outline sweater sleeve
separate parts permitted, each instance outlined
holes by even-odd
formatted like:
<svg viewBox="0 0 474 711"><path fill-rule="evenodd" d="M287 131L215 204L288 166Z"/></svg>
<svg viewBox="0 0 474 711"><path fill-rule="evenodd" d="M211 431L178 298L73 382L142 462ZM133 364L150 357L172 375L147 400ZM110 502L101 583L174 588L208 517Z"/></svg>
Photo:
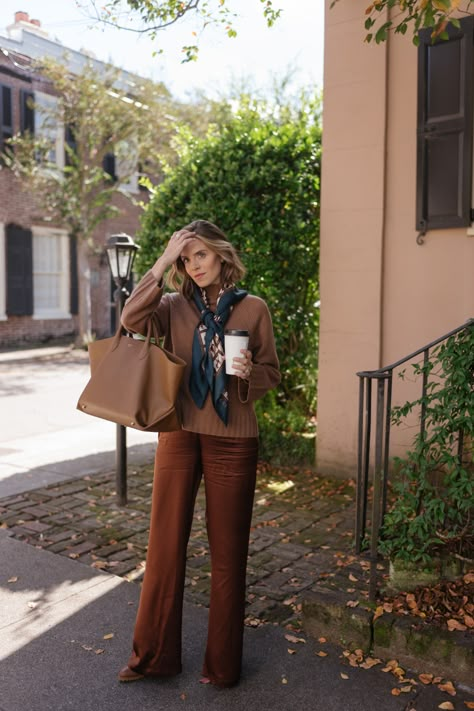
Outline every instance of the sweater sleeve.
<svg viewBox="0 0 474 711"><path fill-rule="evenodd" d="M252 367L251 374L248 380L238 379L238 392L239 398L242 403L252 402L263 397L266 392L276 387L280 382L281 378L279 368L279 363L275 345L271 315L265 302L261 301L262 307L257 322L256 329L251 348L252 352Z"/></svg>
<svg viewBox="0 0 474 711"><path fill-rule="evenodd" d="M158 329L160 336L165 336L169 329L169 307L166 298L163 298L163 288L157 282L151 270L149 270L139 282L133 290L131 296L127 299L122 312L121 321L123 326L131 332L146 335L149 318L153 318Z"/></svg>

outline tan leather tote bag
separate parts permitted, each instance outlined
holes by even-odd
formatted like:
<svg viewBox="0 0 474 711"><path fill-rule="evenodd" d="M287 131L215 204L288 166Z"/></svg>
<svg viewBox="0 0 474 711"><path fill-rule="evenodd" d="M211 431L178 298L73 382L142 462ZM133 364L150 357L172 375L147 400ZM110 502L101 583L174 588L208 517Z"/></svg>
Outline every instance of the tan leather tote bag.
<svg viewBox="0 0 474 711"><path fill-rule="evenodd" d="M77 409L87 414L140 430L154 432L166 432L181 429L179 417L176 407L176 401L186 364L182 359L167 351L158 345L158 338L152 319L149 320L146 340L139 340L122 334L121 325L113 337L90 343L89 350L91 377L77 403ZM152 331L154 332L155 343L151 343Z"/></svg>

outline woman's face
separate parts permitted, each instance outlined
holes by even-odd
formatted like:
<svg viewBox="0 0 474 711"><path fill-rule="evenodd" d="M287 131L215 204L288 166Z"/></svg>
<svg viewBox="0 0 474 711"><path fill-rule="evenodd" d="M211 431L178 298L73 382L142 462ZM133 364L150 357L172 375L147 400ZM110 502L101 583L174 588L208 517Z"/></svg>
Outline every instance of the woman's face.
<svg viewBox="0 0 474 711"><path fill-rule="evenodd" d="M191 278L199 287L204 288L221 282L221 270L222 266L221 259L217 253L212 250L203 242L198 238L193 238L186 246L183 250L180 256L187 273Z"/></svg>

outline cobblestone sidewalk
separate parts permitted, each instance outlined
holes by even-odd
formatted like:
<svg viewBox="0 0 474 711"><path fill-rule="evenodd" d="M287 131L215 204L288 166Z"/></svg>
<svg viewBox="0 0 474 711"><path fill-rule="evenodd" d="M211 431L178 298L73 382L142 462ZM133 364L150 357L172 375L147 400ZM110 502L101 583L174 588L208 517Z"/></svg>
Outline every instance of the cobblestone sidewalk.
<svg viewBox="0 0 474 711"><path fill-rule="evenodd" d="M337 589L350 596L368 596L368 564L351 554L354 511L354 483L320 477L309 471L279 471L261 464L255 499L248 566L247 624L254 626L266 622L280 623L296 630L300 629L302 597L305 592L321 588ZM152 466L145 466L128 473L128 506L118 507L115 500L114 473L106 473L43 488L0 500L0 526L8 529L17 539L140 583L144 573L152 484ZM202 485L198 495L188 554L185 596L187 601L207 606L210 584L210 563L205 526L204 494Z"/></svg>

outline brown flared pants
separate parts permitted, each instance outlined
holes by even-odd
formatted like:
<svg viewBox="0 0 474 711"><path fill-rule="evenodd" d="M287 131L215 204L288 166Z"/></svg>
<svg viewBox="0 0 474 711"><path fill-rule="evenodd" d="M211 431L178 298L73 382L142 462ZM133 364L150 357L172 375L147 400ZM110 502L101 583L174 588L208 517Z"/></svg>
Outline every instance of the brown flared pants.
<svg viewBox="0 0 474 711"><path fill-rule="evenodd" d="M211 560L211 588L207 645L202 673L214 683L223 686L235 684L240 677L244 621L246 564L255 485L258 448L258 438L233 438L212 436L183 431L160 434L156 455L149 540L146 566L133 640L133 652L128 664L131 669L147 675L170 676L181 672L181 647L182 613L187 546L191 528L195 501L201 478L204 478L206 501L206 521Z"/></svg>

